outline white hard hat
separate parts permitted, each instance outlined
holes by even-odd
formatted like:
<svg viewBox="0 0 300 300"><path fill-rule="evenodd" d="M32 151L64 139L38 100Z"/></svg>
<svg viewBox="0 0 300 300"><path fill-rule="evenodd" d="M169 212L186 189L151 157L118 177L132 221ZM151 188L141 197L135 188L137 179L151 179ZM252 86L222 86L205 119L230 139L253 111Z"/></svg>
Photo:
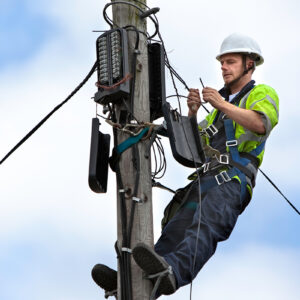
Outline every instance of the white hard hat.
<svg viewBox="0 0 300 300"><path fill-rule="evenodd" d="M237 33L234 33L225 38L222 44L220 49L220 53L215 57L218 61L222 55L230 53L242 53L249 54L252 59L256 62L256 66L261 65L264 61L264 59L261 53L261 50L259 46L255 40L248 36Z"/></svg>

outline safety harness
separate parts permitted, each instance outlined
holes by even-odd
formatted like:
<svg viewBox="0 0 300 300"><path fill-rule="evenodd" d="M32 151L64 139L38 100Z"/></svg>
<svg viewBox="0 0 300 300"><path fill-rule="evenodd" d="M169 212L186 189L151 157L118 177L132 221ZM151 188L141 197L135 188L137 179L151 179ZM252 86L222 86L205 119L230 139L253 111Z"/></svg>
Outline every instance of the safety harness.
<svg viewBox="0 0 300 300"><path fill-rule="evenodd" d="M235 178L241 183L241 199L245 199L247 195L247 183L251 190L255 186L255 182L257 171L259 164L257 157L264 149L265 141L249 153L238 151L238 142L235 137L235 128L232 120L228 118L224 113L218 111L211 125L207 126L208 123L199 123L202 128L207 127L203 130L210 141L217 140L217 149L225 149L223 153L211 147L214 151L212 157L208 157L203 166L187 178L194 181L182 189L177 190L172 200L166 208L164 212L164 217L162 220L162 228L164 228L182 206L187 207L192 209L196 209L197 203L187 201L190 192L193 186L197 181L197 176L201 176L201 193L202 195L210 189L230 181ZM237 105L246 97L247 98L254 86L255 81L251 80L230 103ZM219 91L224 98L228 98L227 91L223 89ZM225 152L227 148L229 152Z"/></svg>
<svg viewBox="0 0 300 300"><path fill-rule="evenodd" d="M204 130L210 139L223 130L225 136L221 137L226 146L226 149L229 149L229 152L223 153L218 157L205 163L203 167L202 175L210 170L215 169L219 169L226 166L229 170L223 170L214 176L215 185L220 185L231 180L235 175L239 178L241 185L241 197L245 196L247 191L246 188L247 182L252 189L255 185L255 180L259 163L257 157L264 149L265 142L263 142L251 152L247 153L238 151L238 142L235 137L235 128L232 120L223 113L219 111L218 112L213 123ZM243 97L248 97L249 93L254 87L254 81L252 80L238 93L231 103L235 105L239 105L239 103ZM227 91L223 89L219 92L223 94ZM202 190L208 183L204 183ZM225 95L225 97L229 95Z"/></svg>
<svg viewBox="0 0 300 300"><path fill-rule="evenodd" d="M253 187L255 186L255 179L259 163L259 162L256 156L264 149L264 142L260 144L258 151L254 151L249 153L243 152L239 153L238 149L239 141L235 137L235 130L233 121L226 116L223 112L219 112L218 111L212 124L203 130L211 141L216 135L217 143L212 146L221 149L222 154L214 155L215 159L211 159L204 164L203 169L203 173L205 173L209 170L219 168L225 165L236 168L240 171L245 174L248 179L248 183ZM231 104L238 105L242 98L248 98L250 92L254 86L254 81L252 81L247 84L233 100Z"/></svg>

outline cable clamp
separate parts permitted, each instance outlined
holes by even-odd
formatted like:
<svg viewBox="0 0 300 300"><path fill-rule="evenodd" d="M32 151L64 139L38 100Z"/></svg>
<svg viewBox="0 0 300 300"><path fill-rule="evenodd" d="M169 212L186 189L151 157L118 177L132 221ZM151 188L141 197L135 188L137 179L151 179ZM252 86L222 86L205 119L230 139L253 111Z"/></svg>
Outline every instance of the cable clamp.
<svg viewBox="0 0 300 300"><path fill-rule="evenodd" d="M115 296L116 298L117 294L117 288L116 290L110 291L105 291L105 297L106 299L111 296Z"/></svg>
<svg viewBox="0 0 300 300"><path fill-rule="evenodd" d="M142 201L140 198L136 197L132 197L132 200L138 203L141 203Z"/></svg>
<svg viewBox="0 0 300 300"><path fill-rule="evenodd" d="M132 249L124 247L121 248L122 252L127 252L131 254L132 253Z"/></svg>
<svg viewBox="0 0 300 300"><path fill-rule="evenodd" d="M119 189L119 193L125 193L127 191L124 189Z"/></svg>
<svg viewBox="0 0 300 300"><path fill-rule="evenodd" d="M150 9L149 9L139 14L140 18L144 19L144 18L148 17L153 14L156 14L160 9L159 7L155 7Z"/></svg>
<svg viewBox="0 0 300 300"><path fill-rule="evenodd" d="M141 54L141 51L137 49L134 49L133 53L136 54Z"/></svg>

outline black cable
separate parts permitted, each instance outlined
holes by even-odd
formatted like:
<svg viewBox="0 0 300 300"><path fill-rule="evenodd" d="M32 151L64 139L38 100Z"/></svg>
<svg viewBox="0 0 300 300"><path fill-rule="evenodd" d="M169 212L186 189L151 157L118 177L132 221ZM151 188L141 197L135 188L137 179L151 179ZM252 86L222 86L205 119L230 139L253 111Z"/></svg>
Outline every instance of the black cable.
<svg viewBox="0 0 300 300"><path fill-rule="evenodd" d="M168 68L179 81L184 85L187 90L189 90L189 88L186 83L182 78L175 70L170 64L168 60L166 61L166 65Z"/></svg>
<svg viewBox="0 0 300 300"><path fill-rule="evenodd" d="M165 64L169 69L171 77L172 83L173 83L173 87L177 96L179 108L180 113L181 115L181 105L179 99L179 95L177 87L174 79L174 75L170 68L170 65L168 57L165 46L164 42L160 33L159 31L158 34L158 35L161 41L164 52L165 58ZM188 90L190 89L187 86Z"/></svg>
<svg viewBox="0 0 300 300"><path fill-rule="evenodd" d="M107 8L112 5L120 4L124 4L132 6L139 10L142 13L146 12L138 6L133 3L124 1L115 1L107 4L105 6L103 10L103 15L104 19L112 29L115 25L115 27L120 27L114 21L109 18L106 12ZM151 16L148 16L154 24L155 28L155 32L148 38L150 39L157 35L159 29L157 21L150 15Z"/></svg>
<svg viewBox="0 0 300 300"><path fill-rule="evenodd" d="M153 145L156 145L157 152L155 153L156 159L155 157L156 161L156 165L155 176L153 176L153 178L157 178L159 176L157 176L161 169L162 165L162 159L161 152L160 152L158 147L157 149L157 145L155 141ZM153 149L155 149L154 147Z"/></svg>
<svg viewBox="0 0 300 300"><path fill-rule="evenodd" d="M120 203L121 230L122 236L125 237L125 243L127 238L126 226L127 222L126 206L125 197L125 192L121 175L119 169L119 162L117 162L116 167L117 187L119 195ZM119 249L118 245L114 245L117 253L117 257L119 261L121 286L126 288L121 288L121 299L128 300L128 294L126 286L127 286L126 282L127 280L126 275L127 277L126 269L127 271L126 264L126 258L123 251ZM117 123L117 120L115 112L115 104L112 105L108 104L109 110L110 110L111 118L114 123ZM117 133L117 129L113 127L114 147L117 147L118 143ZM122 239L121 249L124 244L124 238ZM119 192L124 189L124 192Z"/></svg>
<svg viewBox="0 0 300 300"><path fill-rule="evenodd" d="M117 258L119 263L119 270L120 274L121 286L124 286L125 284L124 280L125 278L124 270L125 270L124 266L123 265L122 251L120 251L118 243L118 241L116 241L115 246L115 250L117 254ZM121 289L121 299L125 299L124 291L125 290Z"/></svg>
<svg viewBox="0 0 300 300"><path fill-rule="evenodd" d="M131 116L137 123L137 124L141 124L141 122L132 114L131 114L131 110L127 104L124 98L123 97L122 102L124 105L126 109L131 115Z"/></svg>
<svg viewBox="0 0 300 300"><path fill-rule="evenodd" d="M133 224L135 211L136 201L132 199L130 214L129 222L127 227L127 212L125 195L124 186L123 184L119 166L119 163L117 163L116 174L117 172L118 190L124 190L120 194L121 206L120 204L121 212L122 236L122 247L127 249L131 249L131 240ZM132 283L131 262L130 253L122 250L122 257L121 261L122 271L124 278L122 278L122 287L123 299L128 300L132 300ZM135 160L136 164L136 171L135 186L133 192L133 197L137 197L138 190L140 179L140 161L138 149L136 143L133 148L133 154L132 156Z"/></svg>
<svg viewBox="0 0 300 300"><path fill-rule="evenodd" d="M119 162L117 162L116 167L117 187L119 195L120 203L121 230L123 239L122 241L121 248L127 243L127 233L126 229L127 223L127 215L125 197L125 191L120 194L120 190L124 190L122 178L120 172L119 166ZM124 251L120 250L115 246L118 255L120 270L121 287L126 287L121 289L121 299L129 300L128 296L128 292L127 277L127 263L126 265L127 257ZM115 111L115 103L112 108L109 103L109 107L112 121L115 123L117 122ZM118 143L117 134L117 129L113 127L114 147L117 147Z"/></svg>
<svg viewBox="0 0 300 300"><path fill-rule="evenodd" d="M134 218L135 212L136 201L132 200L130 211L130 215L128 225L127 222L127 211L124 187L122 180L119 164L117 162L116 174L117 172L118 189L123 191L120 195L120 209L122 229L122 249L122 253L120 257L121 279L121 289L122 299L127 300L132 300L132 283L131 260L131 254L126 249L131 249L131 241L133 225ZM135 26L129 25L124 27L124 29L129 30L130 27L135 31L136 35L136 39L132 62L132 72L130 100L130 107L129 109L125 101L123 101L126 108L131 117L139 123L134 116L133 108L134 106L135 84L136 80L136 68L137 56L139 53L139 43L140 41L139 32ZM140 178L140 167L139 154L138 150L137 145L133 145L132 149L133 153L132 157L135 159L136 167L136 173L135 184L133 192L133 197L137 197L138 190ZM114 131L115 141L115 147L117 144L117 133L118 132Z"/></svg>
<svg viewBox="0 0 300 300"><path fill-rule="evenodd" d="M131 105L130 110L131 118L137 119L134 116L134 102L135 90L136 66L137 60L137 56L140 52L139 51L139 41L140 43L139 33L136 27L132 25L131 25L123 27L126 29L131 28L135 31L136 35L136 40L135 47L133 52L132 67L132 73L133 73L131 81L131 85L130 104Z"/></svg>
<svg viewBox="0 0 300 300"><path fill-rule="evenodd" d="M117 185L119 194L120 204L121 227L122 237L122 248L127 248L128 243L127 226L127 210L126 205L125 192L123 183L120 171L119 163L118 161L116 165ZM121 291L122 295L122 299L128 300L132 300L131 292L132 290L130 273L130 263L127 262L131 260L128 256L129 253L121 249L120 264L121 273L122 277L121 279L122 287ZM115 139L116 137L116 131L115 133Z"/></svg>
<svg viewBox="0 0 300 300"><path fill-rule="evenodd" d="M162 178L164 175L166 171L167 164L166 160L163 146L161 142L160 137L158 137L157 132L163 127L161 124L160 126L153 130L149 140L148 148L145 153L145 157L149 159L150 153L150 147L152 150L152 155L154 159L154 171L153 168L153 164L151 166L151 174L152 180ZM159 176L158 175L159 173L163 173ZM153 159L152 162L153 163Z"/></svg>
<svg viewBox="0 0 300 300"><path fill-rule="evenodd" d="M155 170L152 174L152 179L158 179L162 178L165 174L167 166L167 163L164 151L163 146L159 138L156 138L154 142L154 144L155 144L159 154L159 162L160 167L155 169ZM155 153L154 153L155 160L157 160ZM159 173L163 173L162 174L158 176ZM155 149L154 147L153 145L153 149Z"/></svg>
<svg viewBox="0 0 300 300"><path fill-rule="evenodd" d="M179 100L179 95L174 79L173 75L184 85L187 90L189 90L189 88L185 81L182 78L174 69L171 65L169 61L168 57L164 43L163 39L159 31L158 30L158 35L162 44L164 50L165 58L165 64L168 69L169 69L174 88L176 92L176 95L178 99L180 115L181 113L181 108ZM208 109L203 105L201 105L205 110L208 114L209 113Z"/></svg>
<svg viewBox="0 0 300 300"><path fill-rule="evenodd" d="M173 97L182 97L188 99L188 97L184 95L170 95L165 98L167 99Z"/></svg>
<svg viewBox="0 0 300 300"><path fill-rule="evenodd" d="M165 64L166 66L169 70L173 78L173 75L184 85L187 90L189 90L189 88L186 83L182 78L174 69L171 65L168 58L167 52L165 47L164 42L160 33L159 31L158 34L158 35L162 44L164 50L165 56ZM175 90L177 90L177 88L173 85Z"/></svg>
<svg viewBox="0 0 300 300"><path fill-rule="evenodd" d="M136 160L136 173L135 184L133 193L133 197L137 197L140 180L140 157L137 144L134 144L132 150L132 155L135 160ZM134 200L132 200L132 202L130 218L128 229L128 246L130 249L131 241L131 237L133 224L134 218L135 209L136 201Z"/></svg>
<svg viewBox="0 0 300 300"><path fill-rule="evenodd" d="M300 214L299 210L287 199L287 198L280 190L272 180L259 168L260 171L264 176L273 186L284 198L288 203L298 214L299 216Z"/></svg>
<svg viewBox="0 0 300 300"><path fill-rule="evenodd" d="M154 146L153 145L152 143L152 148L153 152L151 153L153 153L154 161L154 171L152 175L151 173L153 179L154 177L155 179L155 175L157 174L157 159L156 150Z"/></svg>
<svg viewBox="0 0 300 300"><path fill-rule="evenodd" d="M87 82L94 72L97 66L97 60L88 74L84 79L75 89L65 100L58 105L47 115L22 139L4 156L0 162L0 165L15 151L28 139L30 138L30 136L34 134L50 117L66 103L81 89L83 85Z"/></svg>
<svg viewBox="0 0 300 300"><path fill-rule="evenodd" d="M182 124L182 127L187 144L190 152L192 156L193 162L196 170L198 183L198 191L199 200L198 198L199 206L199 217L197 231L197 236L194 255L193 264L191 275L190 295L190 299L192 299L192 285L196 260L196 253L199 239L199 235L201 222L202 206L201 189L200 176L199 171L196 164L195 158L191 149L185 130L184 126ZM182 114L181 112L181 108L179 99L179 95L173 75L173 72L170 67L169 71L170 70L171 77L175 91L176 96L177 96L180 113L180 118ZM158 31L158 34L161 40L164 49L165 55L165 59L167 63L166 65L170 65L167 54L161 34ZM184 84L188 90L189 90L188 86L184 83ZM180 81L183 83L184 81L185 80ZM176 74L179 76L176 72L174 75Z"/></svg>
<svg viewBox="0 0 300 300"><path fill-rule="evenodd" d="M131 81L131 88L130 101L131 105L130 110L131 118L137 120L134 116L134 110L133 112L134 106L135 89L136 75L136 70L137 56L139 53L139 41L140 43L139 32L135 26L130 25L123 28L127 29L132 27L136 34L136 41L134 50L133 54L132 65L132 71L133 75ZM135 143L132 149L132 156L135 161L136 167L136 173L135 184L133 193L133 197L137 198L138 189L139 185L140 177L140 161L138 147ZM133 225L135 212L136 201L132 199L131 207L127 236L127 242L126 247L131 250L131 241ZM127 284L129 288L129 299L132 299L132 282L131 263L129 254L127 252L126 269L128 273L127 280Z"/></svg>
<svg viewBox="0 0 300 300"><path fill-rule="evenodd" d="M183 95L169 95L171 96L167 96L166 99L173 97L182 97L188 99L188 97ZM205 109L208 114L210 113L208 109L207 109L203 103L201 103L201 106Z"/></svg>

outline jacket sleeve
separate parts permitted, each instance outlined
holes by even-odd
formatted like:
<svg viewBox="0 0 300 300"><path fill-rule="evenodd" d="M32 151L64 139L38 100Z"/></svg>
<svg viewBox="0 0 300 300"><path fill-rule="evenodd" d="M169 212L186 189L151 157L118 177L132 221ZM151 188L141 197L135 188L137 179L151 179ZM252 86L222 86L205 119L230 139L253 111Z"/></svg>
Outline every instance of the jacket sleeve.
<svg viewBox="0 0 300 300"><path fill-rule="evenodd" d="M257 85L253 90L247 99L246 108L258 112L262 116L262 120L265 126L266 131L265 135L268 136L273 128L277 125L279 117L279 99L277 94L274 89L266 85Z"/></svg>

